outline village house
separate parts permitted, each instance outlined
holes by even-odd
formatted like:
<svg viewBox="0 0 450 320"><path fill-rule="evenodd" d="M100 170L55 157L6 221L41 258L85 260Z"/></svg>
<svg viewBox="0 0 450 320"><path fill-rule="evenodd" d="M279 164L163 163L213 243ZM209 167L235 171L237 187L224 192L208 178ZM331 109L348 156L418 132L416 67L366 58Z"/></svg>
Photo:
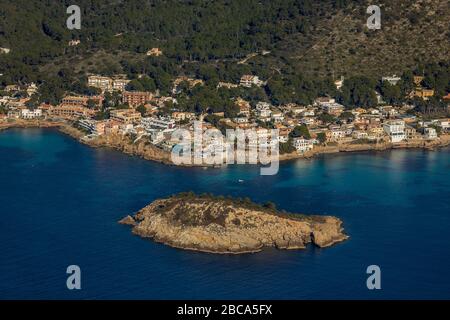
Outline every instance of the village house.
<svg viewBox="0 0 450 320"><path fill-rule="evenodd" d="M338 116L345 110L344 106L338 103L336 103L335 99L328 97L319 97L314 101L314 105L319 107L322 110L327 113Z"/></svg>
<svg viewBox="0 0 450 320"><path fill-rule="evenodd" d="M401 120L405 121L405 123L413 123L417 121L417 116L410 114L401 114L403 115L399 115L397 118Z"/></svg>
<svg viewBox="0 0 450 320"><path fill-rule="evenodd" d="M61 104L67 106L78 106L87 107L90 99L93 102L96 107L101 107L104 99L102 96L91 96L93 97L85 96L66 96L61 100Z"/></svg>
<svg viewBox="0 0 450 320"><path fill-rule="evenodd" d="M130 80L121 78L117 78L112 80L112 90L118 91L122 92L126 90L126 86L132 81Z"/></svg>
<svg viewBox="0 0 450 320"><path fill-rule="evenodd" d="M113 79L113 78L95 75L90 75L92 76L88 76L88 85L89 87L93 87L101 89L104 93L106 91L110 92L115 90L120 91L124 91L126 87L126 85L131 81L124 78L126 77L122 76L118 76Z"/></svg>
<svg viewBox="0 0 450 320"><path fill-rule="evenodd" d="M391 84L392 85L397 85L397 84L401 79L402 78L398 76L394 74L395 75L382 77L382 82L386 82L385 81Z"/></svg>
<svg viewBox="0 0 450 320"><path fill-rule="evenodd" d="M369 125L367 128L368 136L369 134L369 139L373 138L376 139L381 138L385 133L383 127L382 127L379 125Z"/></svg>
<svg viewBox="0 0 450 320"><path fill-rule="evenodd" d="M244 124L249 122L249 119L246 117L244 117L240 116L242 117L237 117L233 118L233 122L237 124Z"/></svg>
<svg viewBox="0 0 450 320"><path fill-rule="evenodd" d="M368 139L368 135L369 136L367 132L366 131L362 131L356 130L352 132L352 136L353 138L358 140L363 139Z"/></svg>
<svg viewBox="0 0 450 320"><path fill-rule="evenodd" d="M405 135L407 140L412 140L419 139L420 137L420 136L416 129L410 126L405 126Z"/></svg>
<svg viewBox="0 0 450 320"><path fill-rule="evenodd" d="M246 87L249 88L253 86L257 86L259 87L263 85L264 83L264 82L260 80L258 76L252 75L243 75L240 80L240 86Z"/></svg>
<svg viewBox="0 0 450 320"><path fill-rule="evenodd" d="M270 118L272 112L270 108L271 108L271 105L269 103L265 102L258 102L256 106L256 113L259 119L263 120L270 120L267 118Z"/></svg>
<svg viewBox="0 0 450 320"><path fill-rule="evenodd" d="M355 128L354 124L345 124L341 125L340 129L346 132L344 133L348 136L352 135L352 134L355 129Z"/></svg>
<svg viewBox="0 0 450 320"><path fill-rule="evenodd" d="M146 54L148 56L153 56L157 57L162 55L163 53L161 49L159 48L153 48L149 50L148 50Z"/></svg>
<svg viewBox="0 0 450 320"><path fill-rule="evenodd" d="M400 120L393 120L391 121L387 121L383 123L383 127L384 131L388 134L392 143L397 143L402 141L406 139L405 130L405 122Z"/></svg>
<svg viewBox="0 0 450 320"><path fill-rule="evenodd" d="M327 104L336 103L335 99L330 97L319 97L314 100L314 104L315 106L319 106L323 104Z"/></svg>
<svg viewBox="0 0 450 320"><path fill-rule="evenodd" d="M92 134L100 136L105 134L105 130L107 122L108 121L99 121L87 119L81 119L79 120L78 121L78 125Z"/></svg>
<svg viewBox="0 0 450 320"><path fill-rule="evenodd" d="M320 108L325 112L333 115L338 116L345 110L345 107L342 105L334 102L332 103L324 103L320 104Z"/></svg>
<svg viewBox="0 0 450 320"><path fill-rule="evenodd" d="M284 129L280 129L279 132L279 136L278 134L279 139L279 143L287 143L289 140L289 134L292 131L286 128Z"/></svg>
<svg viewBox="0 0 450 320"><path fill-rule="evenodd" d="M337 90L340 90L342 87L344 83L344 76L341 76L341 78L335 81L334 80L334 84Z"/></svg>
<svg viewBox="0 0 450 320"><path fill-rule="evenodd" d="M177 78L173 81L173 85L172 94L176 94L180 93L179 86L182 82L186 82L188 85L190 89L191 89L197 85L203 85L204 83L204 81L200 79L196 79L185 76L182 76Z"/></svg>
<svg viewBox="0 0 450 320"><path fill-rule="evenodd" d="M332 130L328 130L325 132L327 141L332 142L338 142L342 140L346 136L346 132L343 130L338 129L334 129Z"/></svg>
<svg viewBox="0 0 450 320"><path fill-rule="evenodd" d="M420 88L416 88L411 92L410 96L411 98L413 97L417 97L427 100L431 97L434 96L434 92L435 93L433 89Z"/></svg>
<svg viewBox="0 0 450 320"><path fill-rule="evenodd" d="M8 102L6 104L7 107L16 108L23 108L27 105L25 104L31 99L29 98L15 98L8 100Z"/></svg>
<svg viewBox="0 0 450 320"><path fill-rule="evenodd" d="M105 134L108 135L112 134L116 134L119 132L121 123L113 119L109 119L105 121Z"/></svg>
<svg viewBox="0 0 450 320"><path fill-rule="evenodd" d="M217 88L225 88L229 89L233 88L237 88L238 86L239 85L227 82L219 82L217 86Z"/></svg>
<svg viewBox="0 0 450 320"><path fill-rule="evenodd" d="M124 91L122 95L122 99L123 103L128 105L132 107L136 107L141 105L145 105L147 102L151 100L153 95L149 92L134 92Z"/></svg>
<svg viewBox="0 0 450 320"><path fill-rule="evenodd" d="M78 106L66 105L62 104L58 106L53 108L49 109L49 114L53 117L61 118L66 119L75 119L83 117L88 118L89 118L95 115L95 111L91 109L82 106Z"/></svg>
<svg viewBox="0 0 450 320"><path fill-rule="evenodd" d="M10 53L11 50L9 49L11 48L1 47L0 48L0 54L6 54Z"/></svg>
<svg viewBox="0 0 450 320"><path fill-rule="evenodd" d="M296 105L292 107L291 106L290 110L294 116L298 116L300 115L307 110L306 107L302 106L298 106Z"/></svg>
<svg viewBox="0 0 450 320"><path fill-rule="evenodd" d="M158 131L162 131L167 132L175 130L176 126L174 119L173 119L169 117L150 117L148 118L142 118L141 121L141 125L147 132Z"/></svg>
<svg viewBox="0 0 450 320"><path fill-rule="evenodd" d="M298 138L294 138L293 141L293 145L294 147L297 151L302 153L305 152L312 150L314 147L314 141L310 139Z"/></svg>
<svg viewBox="0 0 450 320"><path fill-rule="evenodd" d="M38 88L35 83L32 83L30 84L26 87L26 91L28 96L32 96L34 94L38 91Z"/></svg>
<svg viewBox="0 0 450 320"><path fill-rule="evenodd" d="M311 126L315 124L316 123L316 119L313 117L304 117L299 120L299 124L303 124L309 126Z"/></svg>
<svg viewBox="0 0 450 320"><path fill-rule="evenodd" d="M87 106L89 98L88 97L76 96L67 96L63 98L62 97L61 104L68 106L83 106L83 107Z"/></svg>
<svg viewBox="0 0 450 320"><path fill-rule="evenodd" d="M257 144L260 149L262 147L269 148L279 142L277 141L279 140L272 140L272 131L265 128L258 128L257 127L256 132L257 142L253 137L249 137L249 146L255 146L255 142Z"/></svg>
<svg viewBox="0 0 450 320"><path fill-rule="evenodd" d="M173 112L171 115L171 116L175 122L176 120L177 122L182 121L195 119L195 113L189 112Z"/></svg>
<svg viewBox="0 0 450 320"><path fill-rule="evenodd" d="M16 92L21 90L21 87L18 85L14 85L14 84L12 85L7 85L4 90L5 91L9 93L10 92Z"/></svg>
<svg viewBox="0 0 450 320"><path fill-rule="evenodd" d="M9 109L7 114L7 118L10 119L19 119L21 115L21 109L17 109L15 108L13 109Z"/></svg>
<svg viewBox="0 0 450 320"><path fill-rule="evenodd" d="M284 119L284 114L280 111L276 110L278 111L273 111L271 115L272 120L276 123L279 123L283 121Z"/></svg>
<svg viewBox="0 0 450 320"><path fill-rule="evenodd" d="M422 81L423 81L424 77L422 76L414 76L413 79L413 81L416 86L420 86Z"/></svg>
<svg viewBox="0 0 450 320"><path fill-rule="evenodd" d="M309 108L299 114L303 117L314 117L316 113L314 108Z"/></svg>
<svg viewBox="0 0 450 320"><path fill-rule="evenodd" d="M398 114L398 110L392 106L384 106L379 108L380 112L381 110L381 115L386 118L393 118L397 116Z"/></svg>
<svg viewBox="0 0 450 320"><path fill-rule="evenodd" d="M77 46L82 42L79 40L70 40L68 43L69 46Z"/></svg>
<svg viewBox="0 0 450 320"><path fill-rule="evenodd" d="M138 123L141 119L141 113L138 112L132 109L117 109L119 110L114 110L110 111L110 118L122 124L129 124Z"/></svg>
<svg viewBox="0 0 450 320"><path fill-rule="evenodd" d="M43 114L42 110L38 108L38 109L31 110L29 109L22 109L21 111L20 118L27 120L35 119L40 118L44 115Z"/></svg>
<svg viewBox="0 0 450 320"><path fill-rule="evenodd" d="M54 107L50 104L46 103L42 103L39 105L39 109L41 109L44 114L49 114L50 110Z"/></svg>
<svg viewBox="0 0 450 320"><path fill-rule="evenodd" d="M112 79L108 77L106 77L95 75L90 75L92 76L88 76L88 85L89 87L93 87L101 89L103 91L108 91L111 89L111 85Z"/></svg>
<svg viewBox="0 0 450 320"><path fill-rule="evenodd" d="M0 105L3 105L8 106L11 101L14 101L19 99L8 96L2 96L0 99Z"/></svg>
<svg viewBox="0 0 450 320"><path fill-rule="evenodd" d="M425 128L424 129L424 138L428 140L430 140L437 139L438 137L436 129L431 127L427 127Z"/></svg>
<svg viewBox="0 0 450 320"><path fill-rule="evenodd" d="M236 104L239 108L239 114L249 117L250 115L250 111L251 107L249 102L246 101L241 98L237 98L235 102L235 106Z"/></svg>
<svg viewBox="0 0 450 320"><path fill-rule="evenodd" d="M440 119L436 120L436 124L440 127L441 127L443 131L449 131L450 129L450 119L446 118L448 119Z"/></svg>

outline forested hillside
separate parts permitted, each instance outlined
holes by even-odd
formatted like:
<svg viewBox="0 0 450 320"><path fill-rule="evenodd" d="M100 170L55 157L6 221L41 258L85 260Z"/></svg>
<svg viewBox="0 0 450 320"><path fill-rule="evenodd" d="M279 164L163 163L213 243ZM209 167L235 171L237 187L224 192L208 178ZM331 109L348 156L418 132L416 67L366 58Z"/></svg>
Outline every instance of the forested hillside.
<svg viewBox="0 0 450 320"><path fill-rule="evenodd" d="M251 100L271 100L274 104L290 102L307 103L319 95L336 95L333 81L343 76L350 80L344 89L351 91L351 85L373 89L382 75L405 74L408 83L388 98L393 100L410 89L412 72L425 75L427 83L441 94L449 90L450 30L450 5L448 1L432 0L383 0L378 3L382 10L381 30L369 30L366 25L368 1L334 0L186 0L78 0L82 17L81 30L69 30L66 26L67 14L66 9L73 1L37 0L2 0L0 6L0 47L11 49L9 53L0 54L0 85L36 82L40 85L40 101L56 102L67 91L87 93L86 74L93 73L108 75L124 73L133 80L143 75L144 89L168 91L174 77L184 74L201 78L210 84L205 88L214 88L218 81L237 82L243 74L254 74L267 81L267 86L235 93ZM146 57L146 51L155 47L160 48L164 54L159 57ZM342 97L342 101L350 105L358 99ZM363 105L373 103L373 93L367 96ZM81 40L78 46L69 46L69 40ZM210 104L209 92L203 95Z"/></svg>
<svg viewBox="0 0 450 320"><path fill-rule="evenodd" d="M243 1L221 0L212 1L204 0L179 1L175 0L77 0L82 12L82 29L73 31L66 28L67 8L73 1L37 0L2 0L0 7L0 46L11 48L14 55L2 63L18 68L21 62L25 72L30 67L47 63L58 57L69 58L75 54L85 55L88 51L127 52L140 55L153 47L163 47L166 56L179 62L184 60L204 62L219 59L239 59L250 53L268 50L273 52L264 59L264 63L279 66L287 63L304 72L337 76L361 72L364 67L382 72L391 70L399 72L405 67L432 59L438 61L449 56L450 20L448 1L428 0L415 1L407 0L381 0L382 16L382 30L368 30L365 25L367 1L331 0L318 1L308 0L249 0ZM75 49L66 47L70 39L81 39L81 45ZM2 71L9 67L2 65Z"/></svg>

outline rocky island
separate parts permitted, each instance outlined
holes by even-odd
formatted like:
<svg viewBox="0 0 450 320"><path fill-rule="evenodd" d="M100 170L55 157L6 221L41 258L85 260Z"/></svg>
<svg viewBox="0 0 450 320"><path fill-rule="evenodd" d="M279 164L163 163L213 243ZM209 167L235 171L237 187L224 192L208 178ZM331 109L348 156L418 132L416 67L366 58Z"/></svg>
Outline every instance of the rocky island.
<svg viewBox="0 0 450 320"><path fill-rule="evenodd" d="M349 237L343 233L342 221L336 217L294 214L276 210L273 204L259 205L247 199L237 199L205 195L196 195L192 193L183 193L164 199L158 199L132 216L125 217L119 223L131 225L133 233L173 247L211 253L234 254L258 252L267 247L274 247L280 249L300 249L305 248L307 244L311 243L319 247L328 247Z"/></svg>

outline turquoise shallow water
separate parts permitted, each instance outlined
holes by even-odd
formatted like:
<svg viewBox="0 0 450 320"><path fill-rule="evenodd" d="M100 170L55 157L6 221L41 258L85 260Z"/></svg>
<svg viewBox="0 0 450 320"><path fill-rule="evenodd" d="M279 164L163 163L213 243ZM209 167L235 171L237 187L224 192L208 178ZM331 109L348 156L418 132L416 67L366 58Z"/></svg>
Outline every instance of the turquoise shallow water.
<svg viewBox="0 0 450 320"><path fill-rule="evenodd" d="M260 176L258 167L239 166L210 170L169 167L135 158L107 149L91 149L53 130L33 129L14 129L0 133L0 299L86 299L134 299L192 299L201 298L224 299L250 298L263 299L313 299L450 298L450 174L449 148L433 153L419 150L333 155L310 160L300 160L282 164L276 176ZM311 247L298 251L267 250L257 255L221 256L177 250L132 235L128 227L116 224L120 218L141 208L156 198L187 190L248 197L258 202L273 201L280 208L295 212L337 215L343 219L346 231L352 238L327 250ZM82 272L82 291L69 291L66 287L66 267L72 264L80 265ZM382 274L382 291L369 291L366 286L366 267L373 264L380 265Z"/></svg>

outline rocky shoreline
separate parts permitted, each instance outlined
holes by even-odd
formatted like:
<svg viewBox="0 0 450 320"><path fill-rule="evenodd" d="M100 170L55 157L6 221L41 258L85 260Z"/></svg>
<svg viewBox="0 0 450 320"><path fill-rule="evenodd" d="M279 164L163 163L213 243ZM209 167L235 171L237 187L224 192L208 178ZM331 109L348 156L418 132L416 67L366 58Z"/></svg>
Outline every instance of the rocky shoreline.
<svg viewBox="0 0 450 320"><path fill-rule="evenodd" d="M10 128L31 128L35 127L42 128L56 128L61 132L70 136L82 143L95 148L102 147L111 148L130 155L157 162L169 165L175 165L171 160L171 153L157 147L146 141L140 140L135 143L127 136L116 134L106 136L102 136L91 139L85 139L86 133L70 125L69 123L60 121L38 121L40 120L30 121L17 120L13 122L0 123L0 131ZM299 159L309 159L324 154L330 154L352 152L360 152L383 151L397 149L422 149L431 151L446 147L450 145L450 135L443 135L437 140L430 141L416 140L395 144L385 142L376 144L342 144L334 146L317 146L312 150L301 154L297 152L287 154L283 154L278 157L280 162ZM184 167L214 167L210 165L189 165L183 164Z"/></svg>
<svg viewBox="0 0 450 320"><path fill-rule="evenodd" d="M132 226L133 234L173 247L188 250L221 254L238 254L259 252L266 248L273 247L279 249L303 249L310 243L322 248L328 247L349 238L342 229L342 220L331 216L309 216L298 214L289 214L253 203L249 200L235 199L206 195L198 196L191 193L185 193L168 198L156 200L132 216L127 216L118 223Z"/></svg>
<svg viewBox="0 0 450 320"><path fill-rule="evenodd" d="M354 152L369 152L373 151L375 152L392 150L397 149L420 149L432 151L450 146L450 135L443 135L437 140L430 141L418 140L414 140L396 144L388 143L385 142L376 144L342 144L335 146L319 146L310 151L300 154L296 152L293 153L280 155L280 161L294 160L303 158L308 159L319 155Z"/></svg>

